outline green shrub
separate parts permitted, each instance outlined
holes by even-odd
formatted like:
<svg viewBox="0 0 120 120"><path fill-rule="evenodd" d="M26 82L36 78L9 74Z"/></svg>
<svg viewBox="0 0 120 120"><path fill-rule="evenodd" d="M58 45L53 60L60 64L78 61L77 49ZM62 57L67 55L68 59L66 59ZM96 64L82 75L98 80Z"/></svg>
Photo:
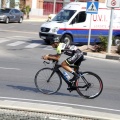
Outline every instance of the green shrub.
<svg viewBox="0 0 120 120"><path fill-rule="evenodd" d="M31 9L29 5L27 5L27 6L22 8L21 11L25 14L23 15L27 15L27 19L29 19L29 14L31 10Z"/></svg>
<svg viewBox="0 0 120 120"><path fill-rule="evenodd" d="M99 44L95 44L94 46L94 50L95 52L106 51L108 42L108 37L104 36L99 36L100 43Z"/></svg>
<svg viewBox="0 0 120 120"><path fill-rule="evenodd" d="M30 6L28 4L25 8L27 16L28 20L29 18L29 14L31 10Z"/></svg>
<svg viewBox="0 0 120 120"><path fill-rule="evenodd" d="M24 7L23 9L20 10L25 14L23 15L26 15L26 11Z"/></svg>
<svg viewBox="0 0 120 120"><path fill-rule="evenodd" d="M120 54L120 45L118 45L117 49L117 53Z"/></svg>
<svg viewBox="0 0 120 120"><path fill-rule="evenodd" d="M108 42L108 37L106 36L99 36L100 43L96 45L95 43L94 48L95 53L96 52L105 51L107 50ZM114 44L113 40L114 42L114 36L112 39L112 45L114 45L113 42Z"/></svg>

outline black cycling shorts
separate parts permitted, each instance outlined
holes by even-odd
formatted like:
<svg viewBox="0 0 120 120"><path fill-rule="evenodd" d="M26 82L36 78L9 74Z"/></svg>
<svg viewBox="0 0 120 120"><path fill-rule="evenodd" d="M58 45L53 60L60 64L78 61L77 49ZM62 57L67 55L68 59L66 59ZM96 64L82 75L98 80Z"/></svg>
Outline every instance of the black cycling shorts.
<svg viewBox="0 0 120 120"><path fill-rule="evenodd" d="M79 66L80 66L81 62L82 61L84 57L82 52L76 52L74 55L66 59L66 61L69 65L72 64Z"/></svg>

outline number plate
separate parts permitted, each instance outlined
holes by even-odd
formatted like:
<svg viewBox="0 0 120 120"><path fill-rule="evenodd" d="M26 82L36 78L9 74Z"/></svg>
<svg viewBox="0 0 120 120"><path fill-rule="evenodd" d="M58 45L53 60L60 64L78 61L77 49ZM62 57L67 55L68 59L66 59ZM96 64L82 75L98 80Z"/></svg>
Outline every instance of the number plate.
<svg viewBox="0 0 120 120"><path fill-rule="evenodd" d="M42 39L46 39L46 37L45 36L41 36Z"/></svg>

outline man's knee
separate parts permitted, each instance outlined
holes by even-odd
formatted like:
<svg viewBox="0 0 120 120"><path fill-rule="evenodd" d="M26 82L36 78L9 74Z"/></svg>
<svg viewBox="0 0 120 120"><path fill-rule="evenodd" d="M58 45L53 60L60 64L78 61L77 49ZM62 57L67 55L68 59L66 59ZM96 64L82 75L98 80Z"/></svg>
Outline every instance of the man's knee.
<svg viewBox="0 0 120 120"><path fill-rule="evenodd" d="M63 61L61 64L62 68L63 67L67 65L66 61Z"/></svg>

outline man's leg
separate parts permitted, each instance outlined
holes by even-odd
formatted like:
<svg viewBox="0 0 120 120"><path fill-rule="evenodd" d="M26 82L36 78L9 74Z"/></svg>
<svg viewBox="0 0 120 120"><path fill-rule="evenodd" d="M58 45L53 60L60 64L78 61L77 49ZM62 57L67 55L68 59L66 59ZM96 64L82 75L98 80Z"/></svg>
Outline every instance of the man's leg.
<svg viewBox="0 0 120 120"><path fill-rule="evenodd" d="M63 61L61 65L63 69L64 68L66 71L71 72L74 70L68 65L69 64L65 61Z"/></svg>
<svg viewBox="0 0 120 120"><path fill-rule="evenodd" d="M78 79L79 77L77 73L70 67L66 61L63 61L61 65L65 70L73 74L73 78L71 79L70 80L70 81L74 81Z"/></svg>

